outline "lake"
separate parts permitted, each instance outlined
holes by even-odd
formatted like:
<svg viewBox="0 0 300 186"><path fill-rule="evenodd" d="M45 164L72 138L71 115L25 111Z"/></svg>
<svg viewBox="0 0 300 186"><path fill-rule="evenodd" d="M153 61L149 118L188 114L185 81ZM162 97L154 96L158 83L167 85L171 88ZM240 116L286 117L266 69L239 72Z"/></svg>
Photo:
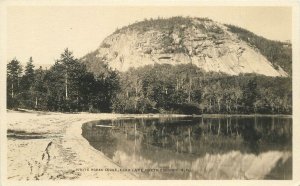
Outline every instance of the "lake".
<svg viewBox="0 0 300 186"><path fill-rule="evenodd" d="M125 119L95 121L83 124L82 129L82 134L89 142L91 146L103 153L122 168L117 171L129 171L136 175L139 179L193 179L206 180L229 179L292 179L292 118L283 116L208 116L199 117L173 117L130 119Z"/></svg>

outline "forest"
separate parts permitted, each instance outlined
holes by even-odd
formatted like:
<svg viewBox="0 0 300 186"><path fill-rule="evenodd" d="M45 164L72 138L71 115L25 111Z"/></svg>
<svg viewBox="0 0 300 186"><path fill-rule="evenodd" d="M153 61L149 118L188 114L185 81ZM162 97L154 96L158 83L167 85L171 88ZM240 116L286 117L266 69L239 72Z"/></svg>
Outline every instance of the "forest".
<svg viewBox="0 0 300 186"><path fill-rule="evenodd" d="M31 56L24 68L16 58L7 63L7 108L12 109L22 108L46 111L71 112L105 112L128 113L165 113L198 114L206 113L213 114L292 114L292 77L270 77L254 74L241 74L237 76L230 76L225 74L213 72L206 72L191 64L179 65L174 66L169 64L146 66L121 73L110 68L101 60L86 56L85 62L96 60L100 70L96 73L90 72L80 58L76 59L71 51L65 49L58 60L49 69L35 68L34 61Z"/></svg>

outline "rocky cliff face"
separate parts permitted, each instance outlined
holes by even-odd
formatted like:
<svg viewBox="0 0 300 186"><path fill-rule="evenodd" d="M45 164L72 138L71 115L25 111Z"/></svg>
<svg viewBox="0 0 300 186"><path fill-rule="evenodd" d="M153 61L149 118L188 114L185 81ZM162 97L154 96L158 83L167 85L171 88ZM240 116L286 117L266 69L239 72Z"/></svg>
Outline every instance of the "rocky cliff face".
<svg viewBox="0 0 300 186"><path fill-rule="evenodd" d="M174 65L191 63L206 71L220 72L232 75L237 75L241 73L255 73L270 76L287 76L287 73L280 67L274 68L271 62L264 57L255 46L252 46L248 43L239 39L236 34L230 32L226 26L208 19L175 17L168 19L149 20L133 24L118 30L103 41L101 45L94 53L97 57L106 63L111 67L120 71L125 71L132 67L135 68L147 65L168 63Z"/></svg>

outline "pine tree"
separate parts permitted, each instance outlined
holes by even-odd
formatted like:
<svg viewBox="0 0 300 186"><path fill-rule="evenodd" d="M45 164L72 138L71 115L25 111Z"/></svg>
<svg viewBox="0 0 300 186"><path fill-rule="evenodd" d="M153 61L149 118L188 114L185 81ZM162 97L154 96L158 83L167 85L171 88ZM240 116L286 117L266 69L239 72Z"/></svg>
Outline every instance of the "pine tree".
<svg viewBox="0 0 300 186"><path fill-rule="evenodd" d="M34 104L33 96L32 87L34 83L35 76L34 69L33 60L31 56L25 67L24 74L21 79L20 83L20 87L21 91L19 96L18 97L19 103L20 101L20 106L32 109Z"/></svg>
<svg viewBox="0 0 300 186"><path fill-rule="evenodd" d="M23 77L22 78L22 86L23 91L29 91L31 87L34 82L34 78L35 78L33 61L32 57L30 57L28 62L27 63L25 67L25 73Z"/></svg>
<svg viewBox="0 0 300 186"><path fill-rule="evenodd" d="M63 51L65 52L61 54L61 57L59 61L63 66L64 67L65 83L65 99L68 100L69 98L69 93L70 95L69 89L70 89L69 85L70 83L69 78L70 80L70 74L73 66L76 62L76 60L75 60L72 52L67 48Z"/></svg>
<svg viewBox="0 0 300 186"><path fill-rule="evenodd" d="M20 93L20 80L22 73L22 66L21 66L19 61L15 58L8 64L7 65L7 106L10 108L14 108L18 106L16 101L15 96L19 94L17 93Z"/></svg>

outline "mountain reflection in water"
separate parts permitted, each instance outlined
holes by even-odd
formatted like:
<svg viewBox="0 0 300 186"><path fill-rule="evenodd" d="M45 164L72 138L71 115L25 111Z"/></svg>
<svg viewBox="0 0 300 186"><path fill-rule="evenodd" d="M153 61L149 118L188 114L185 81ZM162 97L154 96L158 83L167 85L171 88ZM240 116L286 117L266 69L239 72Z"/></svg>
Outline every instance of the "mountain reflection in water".
<svg viewBox="0 0 300 186"><path fill-rule="evenodd" d="M165 171L147 171L137 174L142 179L292 179L292 119L285 117L243 117L231 116L229 117L214 117L194 118L190 117L180 118L138 119L128 119L97 121L83 124L82 129L82 134L94 148L101 151L107 156L124 168L131 169L162 169Z"/></svg>

